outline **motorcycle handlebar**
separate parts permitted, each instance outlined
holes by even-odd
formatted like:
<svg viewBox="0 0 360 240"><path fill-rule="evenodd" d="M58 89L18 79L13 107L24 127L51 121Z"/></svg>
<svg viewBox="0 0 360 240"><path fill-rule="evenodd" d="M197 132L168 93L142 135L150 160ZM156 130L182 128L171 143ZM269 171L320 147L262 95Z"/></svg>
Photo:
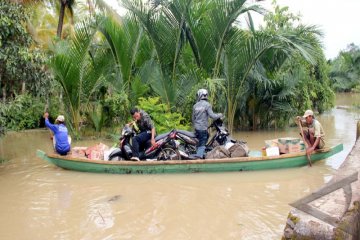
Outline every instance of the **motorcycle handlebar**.
<svg viewBox="0 0 360 240"><path fill-rule="evenodd" d="M210 126L210 127L214 127L215 125L218 126L222 126L223 122L223 119L221 118L217 118L219 119L214 120Z"/></svg>

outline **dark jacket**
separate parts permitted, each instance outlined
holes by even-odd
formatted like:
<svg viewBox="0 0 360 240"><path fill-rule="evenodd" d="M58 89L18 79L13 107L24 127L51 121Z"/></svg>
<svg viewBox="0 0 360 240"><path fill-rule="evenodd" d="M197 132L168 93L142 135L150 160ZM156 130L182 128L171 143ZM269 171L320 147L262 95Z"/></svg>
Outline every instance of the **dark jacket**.
<svg viewBox="0 0 360 240"><path fill-rule="evenodd" d="M138 132L142 132L151 131L152 128L154 128L154 125L150 117L145 111L141 110L139 111L141 116L140 120L136 121L136 124L139 130L138 131Z"/></svg>

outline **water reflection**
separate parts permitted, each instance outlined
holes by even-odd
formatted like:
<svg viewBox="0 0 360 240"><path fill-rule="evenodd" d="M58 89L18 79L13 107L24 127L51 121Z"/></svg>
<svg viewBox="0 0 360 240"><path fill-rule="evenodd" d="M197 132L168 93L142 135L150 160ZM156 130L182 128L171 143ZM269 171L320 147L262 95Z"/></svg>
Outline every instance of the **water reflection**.
<svg viewBox="0 0 360 240"><path fill-rule="evenodd" d="M355 142L356 121L359 117L357 110L336 108L318 117L325 129L327 144L333 145L343 141L345 150L340 154L326 160L317 162L311 167L306 166L301 168L237 173L212 173L161 175L116 175L85 173L64 170L48 164L35 156L35 150L39 148L47 151L51 150L51 142L47 131L31 131L9 134L0 140L0 158L5 158L10 160L0 165L0 239L257 239L280 239L290 206L288 204L316 190L325 182L329 181L334 172L340 165ZM298 133L297 128L289 128L282 131L238 132L235 138L247 140L251 149L260 149L264 144L265 139L290 136L297 137ZM92 144L96 142L77 142L78 146ZM341 105L345 105L345 96L340 96ZM352 96L347 104L351 105Z"/></svg>

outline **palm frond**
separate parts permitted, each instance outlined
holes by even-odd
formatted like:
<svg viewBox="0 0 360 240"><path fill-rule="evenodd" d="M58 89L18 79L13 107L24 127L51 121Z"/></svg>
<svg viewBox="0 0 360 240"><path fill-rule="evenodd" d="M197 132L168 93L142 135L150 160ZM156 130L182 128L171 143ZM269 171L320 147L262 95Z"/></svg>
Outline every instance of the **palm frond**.
<svg viewBox="0 0 360 240"><path fill-rule="evenodd" d="M67 108L70 115L70 122L73 126L75 132L79 131L80 118L80 114L82 106L87 104L95 91L101 84L103 71L107 67L106 54L100 52L97 56L90 57L89 52L89 48L93 38L95 31L90 28L88 22L83 22L76 27L76 33L72 39L68 42L60 42L56 47L56 51L51 63L51 66L54 72L55 77L59 82L63 89L65 96L64 96Z"/></svg>

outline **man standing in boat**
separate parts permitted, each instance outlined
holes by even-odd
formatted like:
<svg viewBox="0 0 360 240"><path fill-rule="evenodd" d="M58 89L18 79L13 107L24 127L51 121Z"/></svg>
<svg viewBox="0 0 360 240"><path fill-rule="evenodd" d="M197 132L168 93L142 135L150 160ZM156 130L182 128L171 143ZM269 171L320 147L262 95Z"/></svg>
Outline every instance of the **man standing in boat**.
<svg viewBox="0 0 360 240"><path fill-rule="evenodd" d="M324 141L325 134L321 124L318 120L315 119L314 114L312 110L306 110L303 116L303 117L298 116L297 121L303 126L308 128L304 130L301 128L300 134L302 134L304 140L307 147L306 151L307 155L309 155L315 151L316 149L320 149L324 148L325 144L325 139Z"/></svg>
<svg viewBox="0 0 360 240"><path fill-rule="evenodd" d="M133 154L133 158L132 156L131 160L139 161L139 156L140 146L144 146L147 141L151 139L151 143L153 147L156 144L155 139L155 128L153 123L150 117L145 111L135 108L134 108L130 110L130 114L131 114L134 120L133 126L134 130L139 133L132 139Z"/></svg>
<svg viewBox="0 0 360 240"><path fill-rule="evenodd" d="M198 138L198 143L196 157L200 158L204 158L205 150L208 139L208 119L209 117L215 120L223 117L221 113L216 114L213 112L211 104L208 101L208 91L205 89L199 89L197 93L197 101L195 105L194 103L192 114L192 123L195 130L196 137Z"/></svg>

